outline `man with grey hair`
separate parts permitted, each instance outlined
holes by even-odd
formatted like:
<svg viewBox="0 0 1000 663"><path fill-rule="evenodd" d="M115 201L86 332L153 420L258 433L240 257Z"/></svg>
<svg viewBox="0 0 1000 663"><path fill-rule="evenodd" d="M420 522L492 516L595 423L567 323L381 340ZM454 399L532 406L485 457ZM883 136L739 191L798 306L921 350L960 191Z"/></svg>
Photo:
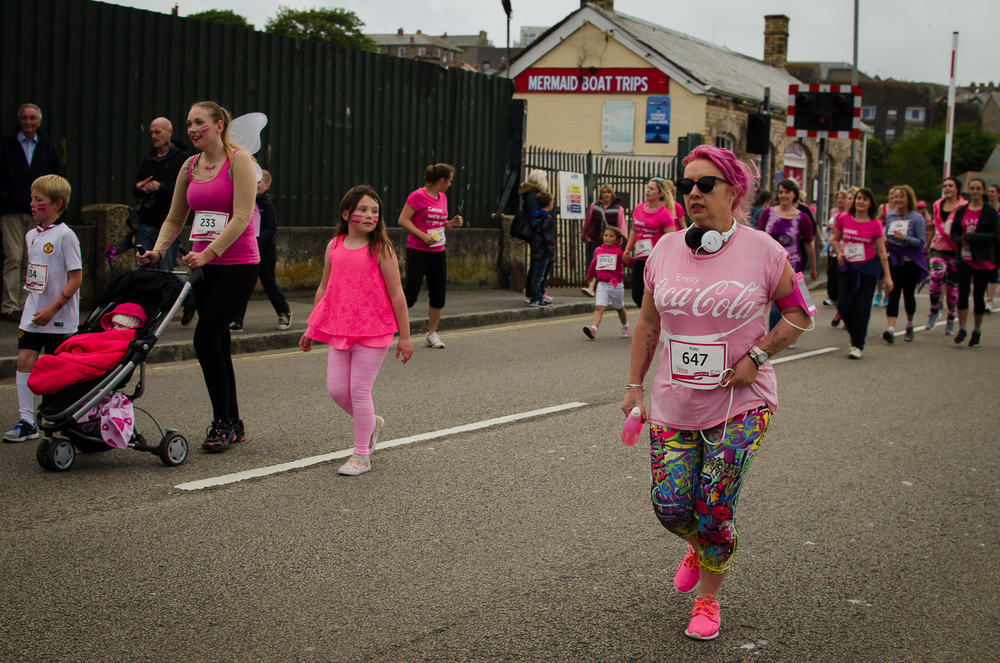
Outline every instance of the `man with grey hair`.
<svg viewBox="0 0 1000 663"><path fill-rule="evenodd" d="M150 251L154 246L162 224L169 212L177 177L188 155L187 147L183 143L172 141L172 125L166 117L158 117L149 124L149 131L153 147L141 164L133 192L141 201L130 216L134 217L138 224L136 228L136 244ZM165 271L173 271L179 245L179 235L155 267ZM192 294L185 299L182 325L189 325L195 314L195 302Z"/></svg>
<svg viewBox="0 0 1000 663"><path fill-rule="evenodd" d="M36 225L31 214L31 183L40 176L51 174L66 176L56 147L40 130L42 111L37 105L25 103L18 110L18 129L0 138L0 230L3 246L3 286L0 295L0 318L18 324L27 293L23 288L27 264L25 241L25 234Z"/></svg>

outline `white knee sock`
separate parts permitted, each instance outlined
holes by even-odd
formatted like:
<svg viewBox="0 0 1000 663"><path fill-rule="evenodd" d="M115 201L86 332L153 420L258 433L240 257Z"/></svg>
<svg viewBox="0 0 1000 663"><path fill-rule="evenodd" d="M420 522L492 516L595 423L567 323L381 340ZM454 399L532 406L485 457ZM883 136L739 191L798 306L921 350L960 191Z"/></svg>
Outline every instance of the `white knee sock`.
<svg viewBox="0 0 1000 663"><path fill-rule="evenodd" d="M34 395L28 387L27 383L30 373L16 372L15 378L19 409L19 418L34 424Z"/></svg>

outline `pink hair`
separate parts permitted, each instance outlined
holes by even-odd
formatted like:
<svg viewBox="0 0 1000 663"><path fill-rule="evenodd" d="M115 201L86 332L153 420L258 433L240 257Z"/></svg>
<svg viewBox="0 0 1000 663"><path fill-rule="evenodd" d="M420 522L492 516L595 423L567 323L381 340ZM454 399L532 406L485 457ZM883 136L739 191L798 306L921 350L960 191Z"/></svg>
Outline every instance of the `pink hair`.
<svg viewBox="0 0 1000 663"><path fill-rule="evenodd" d="M724 176L737 190L737 196L733 203L732 212L737 219L746 221L747 216L745 207L747 202L756 191L756 181L759 177L759 172L755 164L751 164L753 168L737 158L735 154L729 150L709 145L700 145L684 158L682 162L684 166L697 159L705 159L711 162L721 170Z"/></svg>

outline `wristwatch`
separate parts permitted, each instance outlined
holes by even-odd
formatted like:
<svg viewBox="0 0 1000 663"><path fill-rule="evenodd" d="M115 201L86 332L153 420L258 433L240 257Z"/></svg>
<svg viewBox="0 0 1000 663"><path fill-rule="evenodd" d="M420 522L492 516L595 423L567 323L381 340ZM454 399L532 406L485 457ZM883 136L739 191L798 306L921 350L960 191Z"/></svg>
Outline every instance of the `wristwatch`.
<svg viewBox="0 0 1000 663"><path fill-rule="evenodd" d="M767 353L756 346L752 346L747 354L759 369L769 360L769 356Z"/></svg>

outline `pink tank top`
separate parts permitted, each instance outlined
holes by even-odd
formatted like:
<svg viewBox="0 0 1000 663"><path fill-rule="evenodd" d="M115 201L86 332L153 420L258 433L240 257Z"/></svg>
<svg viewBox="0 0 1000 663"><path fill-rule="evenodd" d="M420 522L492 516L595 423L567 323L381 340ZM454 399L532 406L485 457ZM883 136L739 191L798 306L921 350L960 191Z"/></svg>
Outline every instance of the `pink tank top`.
<svg viewBox="0 0 1000 663"><path fill-rule="evenodd" d="M230 160L228 159L210 181L200 182L195 180L189 170L189 183L187 191L187 203L196 216L200 213L213 213L226 216L227 221L233 218L234 185L229 175ZM218 257L212 261L212 265L256 264L260 262L258 246L256 240L254 223L250 219L247 226L240 236ZM192 245L195 252L204 251L209 245L210 241L193 241ZM192 171L200 154L191 165Z"/></svg>
<svg viewBox="0 0 1000 663"><path fill-rule="evenodd" d="M343 349L354 343L370 347L389 347L392 343L392 337L398 328L384 280L378 266L378 254L370 255L367 245L357 249L348 249L343 244L344 236L339 236L330 245L331 274L325 292L308 319L307 337Z"/></svg>

